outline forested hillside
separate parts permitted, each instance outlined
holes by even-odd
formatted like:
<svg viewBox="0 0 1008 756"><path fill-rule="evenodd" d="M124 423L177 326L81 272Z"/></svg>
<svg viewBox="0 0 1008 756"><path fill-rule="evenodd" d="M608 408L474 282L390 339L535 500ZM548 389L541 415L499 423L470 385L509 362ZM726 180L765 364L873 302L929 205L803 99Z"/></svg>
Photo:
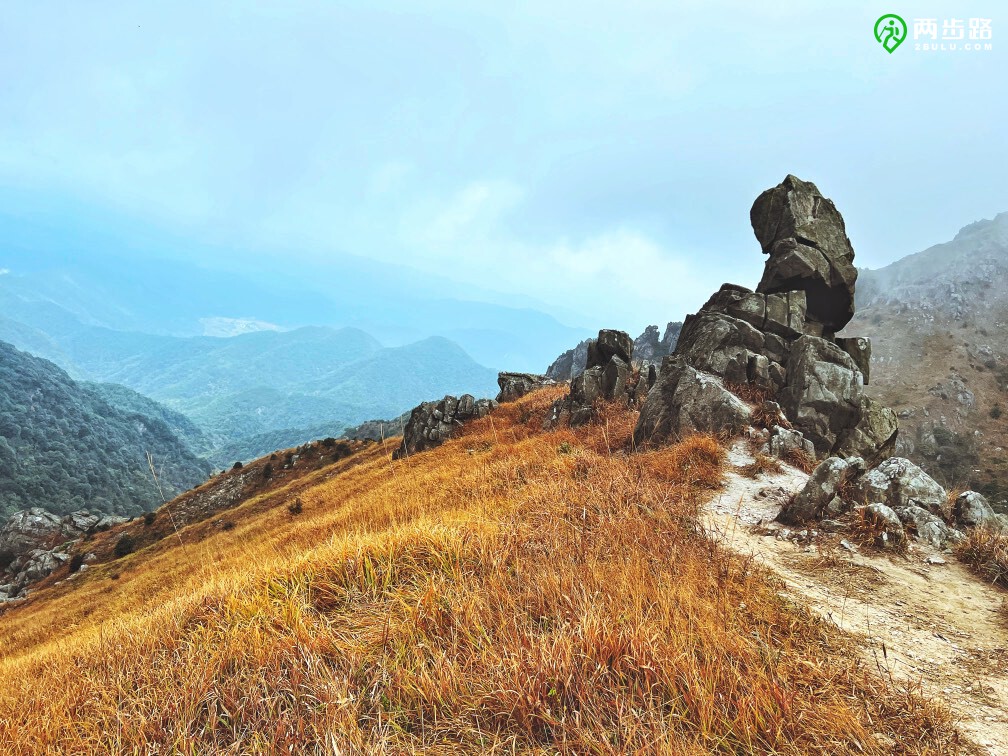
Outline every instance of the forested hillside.
<svg viewBox="0 0 1008 756"><path fill-rule="evenodd" d="M153 508L162 501L146 461L148 452L152 455L166 496L170 497L204 480L210 469L167 424L163 418L113 407L102 395L110 391L78 384L51 362L24 353L0 341L0 477L0 515L4 515L36 505L56 513L67 513L81 508L130 516ZM121 402L127 399L117 390Z"/></svg>

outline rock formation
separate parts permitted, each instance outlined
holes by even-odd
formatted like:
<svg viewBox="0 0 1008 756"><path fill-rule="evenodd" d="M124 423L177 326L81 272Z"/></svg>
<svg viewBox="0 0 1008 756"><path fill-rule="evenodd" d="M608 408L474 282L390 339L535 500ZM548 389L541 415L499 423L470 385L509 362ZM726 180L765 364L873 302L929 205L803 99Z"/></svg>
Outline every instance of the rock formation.
<svg viewBox="0 0 1008 756"><path fill-rule="evenodd" d="M551 385L556 382L544 375L510 372L501 372L498 376L498 384L500 391L496 399L498 403L513 401L537 389L547 385Z"/></svg>
<svg viewBox="0 0 1008 756"><path fill-rule="evenodd" d="M439 445L451 437L456 430L469 420L483 417L497 406L497 402L489 399L475 399L472 395L466 394L460 397L446 396L438 402L424 402L412 410L404 430L403 441L393 456L398 459Z"/></svg>
<svg viewBox="0 0 1008 756"><path fill-rule="evenodd" d="M608 329L601 329L597 338L589 341L586 348L586 369L572 380L569 395L555 403L546 421L546 425L554 425L566 419L573 426L584 424L592 418L596 401L603 399L610 401L624 401L631 405L636 404L639 397L651 387L646 375L642 378L640 372L634 370L634 342L626 332Z"/></svg>
<svg viewBox="0 0 1008 756"><path fill-rule="evenodd" d="M658 337L659 330L657 325L648 325L644 332L633 341L633 366L639 369L654 365L659 365L664 357L670 355L675 348L682 326L681 322L669 322L662 337ZM558 382L576 379L586 369L588 358L588 348L593 339L585 339L574 348L566 351L555 360L547 370L546 377Z"/></svg>
<svg viewBox="0 0 1008 756"><path fill-rule="evenodd" d="M788 176L782 183L757 197L750 215L756 237L768 257L762 279L756 291L734 284L724 284L697 313L687 317L679 334L673 360L668 361L644 404L634 439L640 444L703 428L726 407L720 395L709 388L695 398L706 405L683 414L680 384L691 385L701 378L706 385L746 394L760 393L780 404L793 435L775 445L806 448L809 441L818 456L862 457L871 464L889 455L895 447L897 424L895 413L878 405L865 394L871 348L868 339L833 337L852 317L857 272L841 215L813 184Z"/></svg>

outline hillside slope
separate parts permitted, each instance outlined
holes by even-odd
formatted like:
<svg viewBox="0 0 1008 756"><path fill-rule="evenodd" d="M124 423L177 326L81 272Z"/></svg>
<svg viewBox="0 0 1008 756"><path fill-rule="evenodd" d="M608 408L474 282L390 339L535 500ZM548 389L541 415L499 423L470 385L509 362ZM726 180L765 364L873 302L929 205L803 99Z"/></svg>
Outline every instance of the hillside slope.
<svg viewBox="0 0 1008 756"><path fill-rule="evenodd" d="M24 353L0 341L0 477L0 516L37 505L60 515L79 509L132 516L161 504L161 498L148 466L146 454L152 454L166 494L170 497L205 479L210 467L197 457L162 418L115 408L102 397L101 392L77 383L52 363Z"/></svg>
<svg viewBox="0 0 1008 756"><path fill-rule="evenodd" d="M869 391L900 414L900 452L920 461L923 467L947 484L975 488L987 494L995 505L1008 512L1008 415L1008 315L1008 291L1002 283L1008 279L1008 213L964 227L951 242L940 244L881 269L860 271L857 289L857 314L846 331L873 337L872 373Z"/></svg>
<svg viewBox="0 0 1008 756"><path fill-rule="evenodd" d="M279 456L222 476L159 511L154 523L161 537L140 542L136 552L116 558L112 545L146 527L138 521L96 536L88 547L100 556L87 571L68 580L65 569L25 601L7 607L0 623L0 738L10 752L387 753L885 753L888 738L899 739L908 753L952 753L960 749L946 713L880 676L863 663L853 640L789 602L765 572L703 533L699 508L719 485L726 452L705 435L645 452L629 453L636 411L601 406L599 420L579 429L542 430L542 419L564 388L540 390L473 423L439 449L393 462L395 443L359 445L340 458ZM223 511L190 518L192 503L261 480Z"/></svg>

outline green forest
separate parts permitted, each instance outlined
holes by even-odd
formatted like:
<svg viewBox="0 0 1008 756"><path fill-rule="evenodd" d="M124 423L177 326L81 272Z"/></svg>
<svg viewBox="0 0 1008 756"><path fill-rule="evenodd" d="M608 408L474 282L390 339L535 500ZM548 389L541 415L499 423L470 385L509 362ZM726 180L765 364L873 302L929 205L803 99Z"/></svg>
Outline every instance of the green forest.
<svg viewBox="0 0 1008 756"><path fill-rule="evenodd" d="M164 495L168 499L208 478L210 464L197 456L162 417L121 408L151 406L149 399L124 397L123 390L115 389L115 407L105 397L113 398L110 389L79 384L51 362L23 353L4 341L0 344L0 517L37 505L58 514L87 509L128 516L153 509L163 500L148 465L147 454L151 453Z"/></svg>

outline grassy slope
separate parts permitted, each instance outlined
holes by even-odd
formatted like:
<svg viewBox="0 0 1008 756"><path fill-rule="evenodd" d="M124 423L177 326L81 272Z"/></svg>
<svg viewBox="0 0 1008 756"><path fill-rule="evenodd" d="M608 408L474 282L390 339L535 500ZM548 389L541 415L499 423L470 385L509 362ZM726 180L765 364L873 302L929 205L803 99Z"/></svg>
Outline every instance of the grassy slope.
<svg viewBox="0 0 1008 756"><path fill-rule="evenodd" d="M541 431L541 420L559 388L505 406L439 449L393 464L390 443L368 445L351 457L302 477L288 477L228 513L236 527L225 531L206 520L120 560L39 592L29 602L6 612L0 622L0 740L11 754L125 752L264 753L530 752L534 753L885 752L869 735L878 731L899 738L906 753L955 751L943 711L893 688L863 666L850 640L786 602L771 579L700 533L696 509L719 481L724 453L714 440L700 436L666 448L626 455L634 414L611 410L604 422L578 431ZM295 494L303 500L304 513L291 516L285 505Z"/></svg>

